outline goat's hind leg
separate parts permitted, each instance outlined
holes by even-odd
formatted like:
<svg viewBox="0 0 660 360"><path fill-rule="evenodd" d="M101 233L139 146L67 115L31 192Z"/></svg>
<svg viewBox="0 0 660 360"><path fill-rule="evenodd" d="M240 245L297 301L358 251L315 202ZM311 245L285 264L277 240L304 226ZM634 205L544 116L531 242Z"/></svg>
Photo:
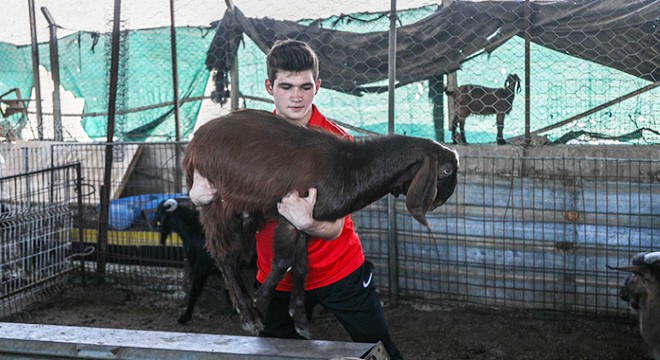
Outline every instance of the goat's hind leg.
<svg viewBox="0 0 660 360"><path fill-rule="evenodd" d="M496 120L497 132L497 136L496 140L498 145L504 145L507 143L506 142L503 138L503 134L504 122L505 114L503 113L498 113L497 116Z"/></svg>
<svg viewBox="0 0 660 360"><path fill-rule="evenodd" d="M308 259L307 246L308 236L300 231L296 239L296 246L295 259L292 268L292 289L289 308L289 315L293 318L296 332L308 340L310 335L308 320L305 308L305 289L306 279L308 272Z"/></svg>
<svg viewBox="0 0 660 360"><path fill-rule="evenodd" d="M243 279L240 270L240 263L237 256L232 255L218 261L218 265L222 271L223 279L231 300L241 320L241 327L246 331L253 335L258 335L263 328L260 314L254 306L254 300Z"/></svg>
<svg viewBox="0 0 660 360"><path fill-rule="evenodd" d="M287 221L281 217L275 233L274 242L274 256L271 269L269 275L261 286L257 291L255 298L255 303L257 308L262 315L266 315L273 292L279 283L285 276L287 272L292 271L294 276L289 311L296 325L296 330L302 337L309 337L309 331L307 327L307 320L304 307L304 288L307 272L307 236L303 233L299 231ZM304 260L299 255L301 251L304 252ZM296 263L296 261L304 261L304 265Z"/></svg>
<svg viewBox="0 0 660 360"><path fill-rule="evenodd" d="M240 217L235 217L228 223L228 227L221 235L225 250L219 254L214 254L216 262L222 273L223 279L230 298L240 318L242 329L256 336L263 328L260 314L254 306L254 300L252 296L252 291L249 291L241 273L241 259L244 258L242 241L245 241L244 229L242 227Z"/></svg>

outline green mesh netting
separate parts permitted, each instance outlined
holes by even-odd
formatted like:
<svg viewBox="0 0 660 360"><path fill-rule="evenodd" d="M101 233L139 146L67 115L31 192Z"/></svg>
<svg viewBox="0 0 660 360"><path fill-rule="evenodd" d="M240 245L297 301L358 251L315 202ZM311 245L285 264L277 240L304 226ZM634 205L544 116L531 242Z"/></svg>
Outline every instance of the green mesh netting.
<svg viewBox="0 0 660 360"><path fill-rule="evenodd" d="M532 132L584 112L648 85L649 82L613 69L551 50L531 43L530 118ZM649 144L660 143L660 124L657 116L660 112L660 88L655 88L558 128L543 133L553 142L568 133L585 133L615 138L620 142ZM444 142L452 141L447 119L441 119L442 129L436 129L434 118L434 101L446 109L447 98L426 81L398 87L395 93L395 132L415 136L434 138L444 130ZM349 125L383 134L388 132L388 93L372 94L357 97L323 88L315 101L327 116ZM470 83L492 87L502 87L507 74L516 73L524 80L525 69L524 56L524 39L514 37L489 54L481 54L462 64L462 69L457 72L458 85ZM244 36L245 46L239 50L239 69L240 89L242 94L256 97L267 98L263 83L266 77L265 56L248 37ZM366 32L385 31L389 28L389 18L380 14L352 14L332 17L322 21L302 20L301 24L318 26L325 28L362 33ZM466 131L469 143L489 143L495 141L496 127L495 116L472 115L466 119ZM524 91L516 95L511 113L505 119L505 138L524 135L525 126ZM430 15L437 7L431 6L398 12L399 25L409 24ZM273 105L253 100L246 100L243 106L271 110ZM375 85L388 85L384 82Z"/></svg>
<svg viewBox="0 0 660 360"><path fill-rule="evenodd" d="M117 140L144 141L175 139L175 123L172 105L123 114L123 110L136 109L173 101L170 29L166 28L122 32L122 39L115 133ZM645 86L648 82L622 72L531 44L531 129L540 129L581 113ZM83 127L92 140L105 140L107 135L108 90L110 54L110 34L79 32L63 38L59 41L61 85L76 96L85 100ZM660 134L644 129L660 129L658 122L660 89L656 88L545 133L553 141L569 133L588 133L622 138L627 143L660 143ZM446 108L447 98L436 85L425 81L398 87L395 94L395 132L403 134L433 138L444 132L442 140L450 142L449 121L442 116L434 118L434 108ZM359 97L323 89L317 98L317 103L326 115L343 123L377 133L387 133L388 93L370 94ZM457 75L459 85L469 83L493 87L502 86L507 73L516 73L524 79L524 42L520 37L514 37L491 53L479 55L464 63ZM177 28L179 98L203 96L209 74L204 65L206 51L212 39L208 28ZM28 98L32 87L30 48L0 43L0 94L17 86L24 98ZM246 35L244 45L239 51L239 70L240 92L245 95L268 98L263 85L265 77L265 56ZM349 14L318 20L301 20L301 24L361 33L388 30L390 19L382 14ZM494 142L496 129L494 116L470 116L465 123L469 143ZM522 92L516 96L512 112L505 119L505 139L524 134L524 97ZM181 138L186 140L194 128L201 101L183 103L180 108ZM437 5L398 12L399 25L406 25L424 18L437 10ZM0 124L17 129L24 120L19 114L0 120ZM41 63L50 70L48 44L40 44ZM271 104L246 99L242 106L271 110Z"/></svg>
<svg viewBox="0 0 660 360"><path fill-rule="evenodd" d="M117 115L115 121L116 140L131 141L173 140L176 132L173 105L159 107L136 112L122 113L122 110L137 109L173 101L173 88L170 27L123 32L120 41L120 57L117 98ZM78 97L85 99L83 127L92 140L105 140L107 135L107 117L108 105L111 34L79 32L59 39L61 85ZM209 74L204 65L204 55L211 39L206 28L185 27L176 30L179 98L182 99L204 95ZM180 104L180 126L181 138L185 139L193 131L201 101ZM41 63L50 70L48 44L40 44ZM96 113L103 115L90 116Z"/></svg>
<svg viewBox="0 0 660 360"><path fill-rule="evenodd" d="M29 99L33 85L32 72L32 65L29 47L21 46L0 42L0 83L0 95L7 93L2 99L17 99L17 93L9 91L15 88L19 89L22 99ZM21 128L25 126L27 119L23 114L15 114L7 117L0 116L0 130L2 130L3 136L10 132L19 132ZM2 103L3 108L4 110L6 105Z"/></svg>

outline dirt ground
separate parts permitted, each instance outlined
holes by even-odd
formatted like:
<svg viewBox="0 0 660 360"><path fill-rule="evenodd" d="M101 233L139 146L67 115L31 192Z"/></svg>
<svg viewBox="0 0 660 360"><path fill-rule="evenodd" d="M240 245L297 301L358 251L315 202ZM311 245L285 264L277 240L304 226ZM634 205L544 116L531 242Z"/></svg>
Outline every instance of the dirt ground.
<svg viewBox="0 0 660 360"><path fill-rule="evenodd" d="M598 318L533 311L516 311L469 306L422 306L404 302L396 306L384 305L392 336L407 359L470 359L480 360L553 359L617 359L622 360L649 359L636 324L631 321L614 321ZM240 335L248 335L239 327L237 315L233 313L222 292L214 288L206 289L190 323L182 327L175 321L184 308L184 301L179 297L167 296L154 290L127 288L106 283L98 286L71 286L47 301L38 303L27 310L0 321L93 327ZM330 314L318 311L311 324L313 339L350 341L344 330Z"/></svg>

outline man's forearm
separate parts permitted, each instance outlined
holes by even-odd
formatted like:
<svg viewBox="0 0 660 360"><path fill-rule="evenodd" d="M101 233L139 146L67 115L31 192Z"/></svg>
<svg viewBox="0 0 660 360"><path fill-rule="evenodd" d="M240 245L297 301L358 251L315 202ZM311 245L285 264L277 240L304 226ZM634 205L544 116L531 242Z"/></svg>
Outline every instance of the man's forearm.
<svg viewBox="0 0 660 360"><path fill-rule="evenodd" d="M344 218L341 218L332 222L326 221L319 221L315 220L307 226L299 229L304 232L313 237L318 238L325 240L333 240L340 236L342 232L344 224Z"/></svg>

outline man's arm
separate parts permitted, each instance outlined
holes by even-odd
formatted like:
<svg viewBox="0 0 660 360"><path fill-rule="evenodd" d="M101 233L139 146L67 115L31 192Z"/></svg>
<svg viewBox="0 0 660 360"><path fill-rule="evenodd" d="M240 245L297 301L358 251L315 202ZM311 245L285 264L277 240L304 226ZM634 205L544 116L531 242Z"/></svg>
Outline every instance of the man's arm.
<svg viewBox="0 0 660 360"><path fill-rule="evenodd" d="M316 188L310 188L309 193L307 197L301 197L297 190L288 194L277 204L278 212L295 226L299 230L303 231L313 237L329 240L336 239L341 234L344 224L344 218L338 219L334 221L318 221L313 218L313 211L316 200L317 191Z"/></svg>

